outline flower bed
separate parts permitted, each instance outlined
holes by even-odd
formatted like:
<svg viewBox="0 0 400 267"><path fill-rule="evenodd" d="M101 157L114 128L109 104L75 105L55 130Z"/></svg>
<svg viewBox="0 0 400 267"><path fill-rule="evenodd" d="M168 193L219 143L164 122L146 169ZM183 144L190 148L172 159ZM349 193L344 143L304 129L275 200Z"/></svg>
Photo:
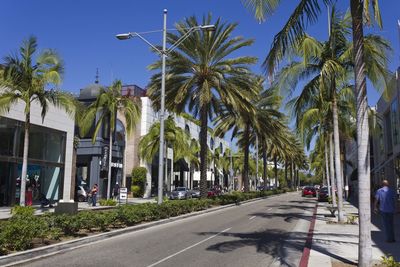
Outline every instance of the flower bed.
<svg viewBox="0 0 400 267"><path fill-rule="evenodd" d="M213 206L226 205L236 203L247 200L286 192L286 190L279 190L252 192L246 193L236 192L208 199L194 199L175 201L166 201L160 205L153 203L149 203L134 205L123 205L119 206L114 209L105 211L82 211L75 215L47 213L41 216L34 216L34 208L30 207L14 207L12 210L12 217L8 220L0 222L0 255L4 255L16 251L29 249L35 246L41 246L67 239L80 237L95 233L108 231L112 229L122 228L135 225L140 223L154 221L189 213L204 210Z"/></svg>

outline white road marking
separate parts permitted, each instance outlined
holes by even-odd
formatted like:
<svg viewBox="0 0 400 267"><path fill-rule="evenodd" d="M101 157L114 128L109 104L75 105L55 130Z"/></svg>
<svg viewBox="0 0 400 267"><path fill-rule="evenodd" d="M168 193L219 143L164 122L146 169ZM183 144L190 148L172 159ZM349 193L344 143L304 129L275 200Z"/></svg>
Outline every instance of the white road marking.
<svg viewBox="0 0 400 267"><path fill-rule="evenodd" d="M253 216L248 219L251 220L255 218L257 216Z"/></svg>
<svg viewBox="0 0 400 267"><path fill-rule="evenodd" d="M173 257L190 249L207 241L221 234L222 233L229 231L232 228L230 227L214 235L207 238L192 245L175 253L160 260L152 264L147 266L148 267L152 267L157 265Z"/></svg>
<svg viewBox="0 0 400 267"><path fill-rule="evenodd" d="M268 209L266 210L268 211L273 209L274 208L270 208Z"/></svg>

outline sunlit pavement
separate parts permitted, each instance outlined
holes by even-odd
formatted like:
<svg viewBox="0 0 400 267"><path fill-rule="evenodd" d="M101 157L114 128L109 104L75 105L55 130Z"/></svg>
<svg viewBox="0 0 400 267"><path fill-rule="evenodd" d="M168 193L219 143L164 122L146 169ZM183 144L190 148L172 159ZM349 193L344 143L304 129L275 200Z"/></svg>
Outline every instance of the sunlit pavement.
<svg viewBox="0 0 400 267"><path fill-rule="evenodd" d="M294 192L240 205L162 225L111 238L37 261L31 262L24 266L282 266L297 266L302 254L315 200L302 198L298 192Z"/></svg>

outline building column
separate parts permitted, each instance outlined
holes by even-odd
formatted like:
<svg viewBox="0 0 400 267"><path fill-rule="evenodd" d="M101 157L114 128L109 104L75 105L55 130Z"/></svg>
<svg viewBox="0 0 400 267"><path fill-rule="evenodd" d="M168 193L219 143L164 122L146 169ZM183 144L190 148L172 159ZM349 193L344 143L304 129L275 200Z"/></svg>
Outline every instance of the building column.
<svg viewBox="0 0 400 267"><path fill-rule="evenodd" d="M67 133L66 138L64 169L63 193L62 199L60 199L58 204L55 209L55 213L68 213L72 214L77 213L78 209L78 203L71 199L71 190L75 190L75 188L71 188L71 179L75 179L75 177L71 177L72 170L73 144L73 137L74 139L73 133Z"/></svg>
<svg viewBox="0 0 400 267"><path fill-rule="evenodd" d="M74 201L71 197L71 190L75 190L71 188L71 181L72 177L71 176L72 170L72 166L73 138L73 134L71 134L67 133L66 138L65 160L64 163L64 173L63 192L63 196L61 200L59 201L64 202L74 202Z"/></svg>

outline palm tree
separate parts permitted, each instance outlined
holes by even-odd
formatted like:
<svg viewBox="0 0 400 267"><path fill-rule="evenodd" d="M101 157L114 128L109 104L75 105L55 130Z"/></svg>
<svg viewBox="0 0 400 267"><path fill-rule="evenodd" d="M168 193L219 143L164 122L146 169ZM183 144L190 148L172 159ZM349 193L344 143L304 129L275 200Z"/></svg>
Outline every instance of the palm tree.
<svg viewBox="0 0 400 267"><path fill-rule="evenodd" d="M93 124L95 124L95 126L92 138L92 143L94 144L99 131L102 125L106 125L108 130L109 138L108 180L107 187L107 199L110 199L111 185L111 168L113 144L113 135L116 125L117 115L120 114L125 117L127 134L130 135L134 129L138 120L139 120L141 111L140 106L139 99L128 96L121 95L122 82L119 80L115 80L111 87L101 89L94 103L90 104L80 120L79 127L80 127L81 135L85 135L89 131Z"/></svg>
<svg viewBox="0 0 400 267"><path fill-rule="evenodd" d="M277 90L271 88L261 92L260 96L254 98L251 107L247 106L244 110L241 106L235 106L233 112L229 109L221 109L221 113L215 120L216 125L215 132L217 135L222 136L227 132L232 129L232 138L237 137L238 139L238 145L243 149L244 153L243 171L242 176L245 192L249 191L249 181L248 177L249 163L249 152L250 146L255 146L256 136L260 137L262 143L267 139L278 140L280 133L285 130L285 126L281 122L284 117L282 113L278 111L281 99L277 94ZM251 83L255 94L263 89L264 79L260 77L255 77Z"/></svg>
<svg viewBox="0 0 400 267"><path fill-rule="evenodd" d="M26 177L27 173L31 108L32 104L39 104L41 108L41 116L43 121L49 109L50 104L63 109L71 115L74 113L74 99L70 94L55 90L45 90L50 86L56 86L60 84L63 71L63 64L60 58L54 50L45 50L36 57L36 64L34 61L34 56L37 50L37 41L35 37L30 37L23 42L19 50L19 55L10 55L4 58L4 62L3 77L0 81L0 113L9 112L11 106L22 101L25 105L24 145L23 152L23 159L21 177L20 200L20 205L24 207L25 203Z"/></svg>
<svg viewBox="0 0 400 267"><path fill-rule="evenodd" d="M178 127L175 122L175 118L173 116L169 116L165 121L165 127L164 131L165 135L165 149L170 146L173 150L173 162L183 159L190 163L191 178L193 169L197 168L198 162L197 151L198 153L198 142L194 139L191 140L189 134L185 132L182 128ZM146 135L142 136L139 145L139 157L147 162L152 162L155 156L158 154L160 145L159 146L160 134L160 123L156 122L150 127L149 131ZM147 190L151 190L148 187Z"/></svg>
<svg viewBox="0 0 400 267"><path fill-rule="evenodd" d="M166 94L166 108L179 114L187 108L192 112L195 117L199 117L201 122L199 139L200 143L200 189L202 198L207 196L207 142L208 120L213 118L214 114L219 113L219 108L221 103L227 106L240 102L245 106L250 102L250 97L246 91L248 81L247 77L250 72L249 65L257 62L255 57L243 57L231 58L232 54L241 48L252 44L253 40L246 40L241 37L231 37L237 24L228 24L216 19L214 32L202 32L198 31L192 34L179 45L176 50L170 53L167 59ZM199 25L195 17L190 17L176 25L179 34L168 33L168 43L173 44L182 36L186 34L188 29ZM148 88L149 96L157 108L160 102L160 94L161 74L157 73L152 78ZM211 24L211 14L203 18L202 25ZM161 68L161 62L159 61L149 67L153 70Z"/></svg>
<svg viewBox="0 0 400 267"><path fill-rule="evenodd" d="M347 84L350 72L353 70L352 50L352 46L348 43L346 38L349 32L349 17L345 17L342 21L338 12L333 7L331 15L330 34L328 41L324 42L320 42L306 34L293 49L295 55L303 58L303 62L294 62L282 70L279 79L283 85L280 87L293 89L297 84L298 79L308 79L309 81L297 102L301 104L314 94L325 94L331 106L332 129L333 139L334 167L336 170L336 179L338 199L338 217L340 222L344 221L342 206L343 179L341 170L340 149L338 105L338 90L342 90L346 93L347 101L355 101L352 92L351 94L352 87ZM364 43L369 45L373 49L368 49L367 54L368 58L367 65L374 66L375 69L369 68L368 75L374 78L379 72L384 78L387 74L384 60L386 52L389 48L387 42L379 36L370 35L364 38ZM345 104L348 106L355 106L350 104Z"/></svg>
<svg viewBox="0 0 400 267"><path fill-rule="evenodd" d="M191 150L191 143L190 136L181 128L176 125L175 120L173 116L169 116L165 121L165 141L167 147L172 147L174 154L174 162L180 159L186 158ZM150 127L149 131L146 135L142 136L139 145L139 157L144 160L148 162L152 162L154 158L157 154L159 149L160 123L156 122Z"/></svg>
<svg viewBox="0 0 400 267"><path fill-rule="evenodd" d="M366 76L366 62L364 40L363 25L365 21L368 25L372 23L372 18L370 12L371 5L373 12L373 18L378 25L382 27L381 16L379 6L379 1L359 0L350 0L350 6L352 21L352 28L354 48L354 65L355 81L354 94L357 100L356 104L357 108L356 122L357 134L358 158L358 172L359 206L360 235L359 246L359 267L370 266L372 252L370 230L370 173L368 147L368 124ZM307 24L316 22L321 11L319 1L313 0L302 0L295 9L289 20L281 31L275 36L273 44L269 53L263 64L271 76L278 62L282 60L287 51L287 46L295 44L298 37L303 35ZM257 19L264 20L266 15L271 14L276 8L280 1L272 0L245 0L246 5L254 12ZM327 5L331 4L335 1L321 0Z"/></svg>

